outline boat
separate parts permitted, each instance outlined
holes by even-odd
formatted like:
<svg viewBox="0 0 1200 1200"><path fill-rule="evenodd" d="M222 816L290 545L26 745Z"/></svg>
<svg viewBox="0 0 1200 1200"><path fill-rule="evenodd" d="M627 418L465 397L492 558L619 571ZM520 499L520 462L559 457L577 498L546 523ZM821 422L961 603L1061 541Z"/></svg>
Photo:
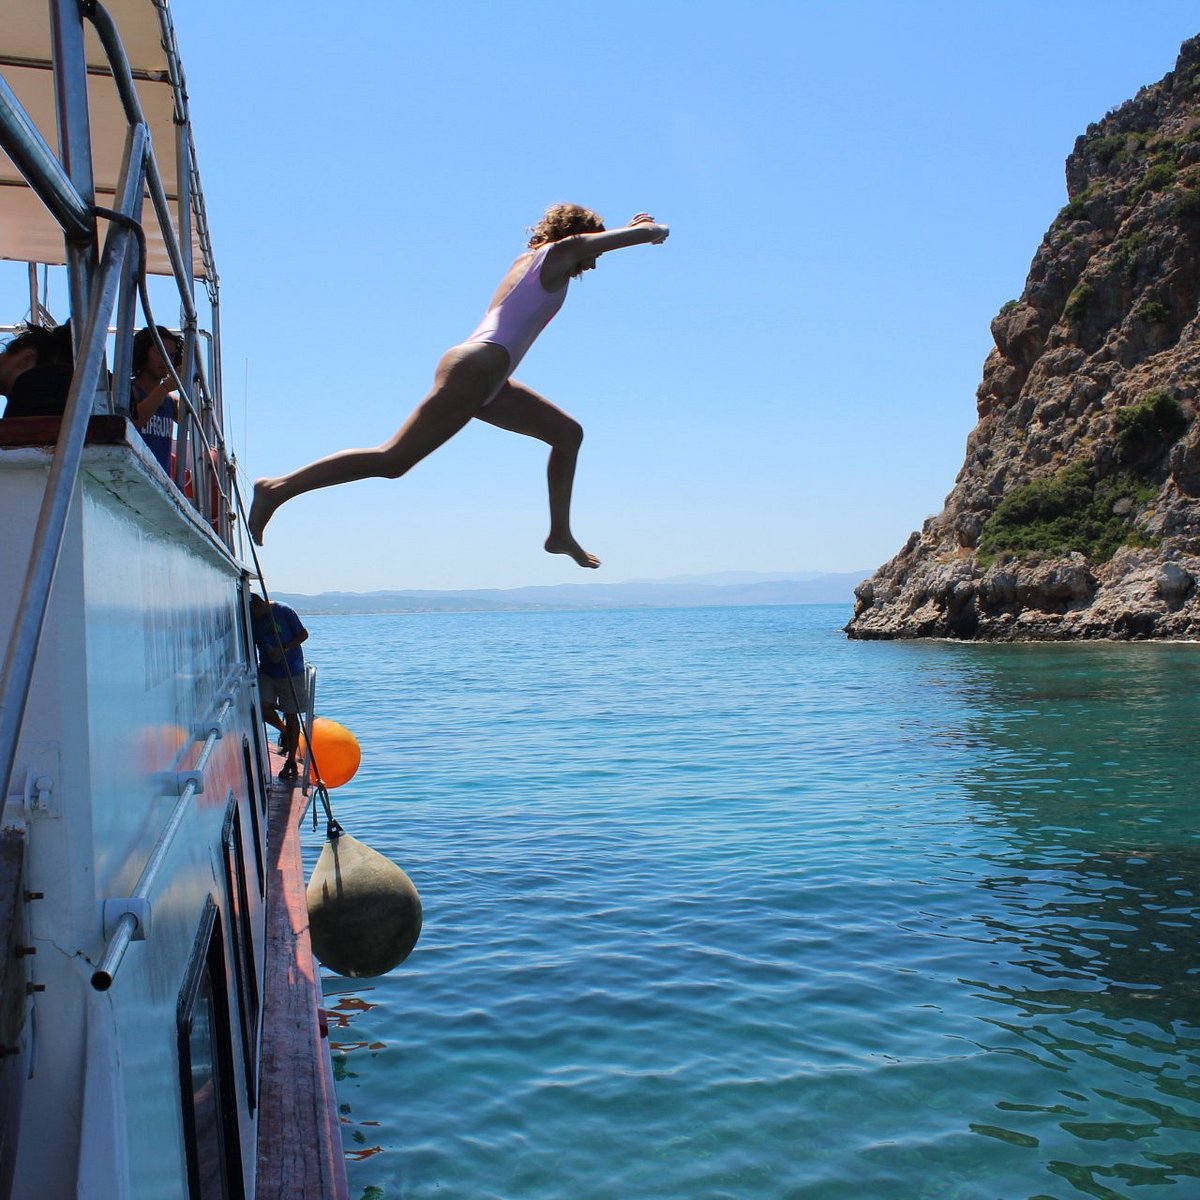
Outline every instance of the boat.
<svg viewBox="0 0 1200 1200"><path fill-rule="evenodd" d="M318 978L308 939L299 846L304 790L279 784L262 723L248 605L255 574L246 566L237 479L223 421L219 283L202 189L187 90L168 0L19 0L6 11L0 74L0 266L19 272L34 324L44 320L47 278L64 279L73 356L61 414L0 419L0 498L7 528L0 549L0 760L5 786L0 833L0 929L5 963L0 995L0 1196L22 1200L343 1197L348 1190ZM178 329L183 345L174 458L166 471L128 419L133 332L160 323Z"/></svg>

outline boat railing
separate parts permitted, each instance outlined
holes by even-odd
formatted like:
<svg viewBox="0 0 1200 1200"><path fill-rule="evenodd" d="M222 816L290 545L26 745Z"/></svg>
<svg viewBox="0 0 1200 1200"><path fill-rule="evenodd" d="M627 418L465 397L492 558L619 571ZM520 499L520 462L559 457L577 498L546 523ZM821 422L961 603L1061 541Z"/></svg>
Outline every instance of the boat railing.
<svg viewBox="0 0 1200 1200"><path fill-rule="evenodd" d="M17 745L72 498L81 463L92 402L104 368L105 338L96 334L105 330L115 302L132 235L130 228L118 223L110 227L96 280L58 438L42 500L21 595L16 611L0 682L0 775L7 791ZM134 127L127 141L121 204L132 206L131 192L141 188L140 172L135 165L145 145L145 127Z"/></svg>
<svg viewBox="0 0 1200 1200"><path fill-rule="evenodd" d="M190 498L228 544L232 513L220 398L209 386L202 357L198 352L199 324L193 296L194 280L190 256L185 258L179 242L192 246L193 206L197 209L210 300L215 322L217 310L217 279L210 248L186 106L186 93L171 25L163 24L164 43L169 43L168 65L179 119L177 144L179 203L173 214L156 157L148 143L144 160L145 180L177 287L183 318L184 362L189 365L185 379L178 377L180 415L174 471L174 482ZM106 54L125 116L131 127L147 123L118 30L104 6L96 2L86 7ZM149 319L150 307L145 285L146 252L144 238L139 233L142 258L138 279L144 309ZM115 373L122 384L121 394L113 397L111 404L123 400L126 408L129 370ZM130 321L117 334L131 339L134 322ZM210 357L216 353L216 338L209 337ZM118 345L117 363L124 361L123 346ZM173 218L177 215L182 237L176 234ZM171 356L160 346L164 361L170 365ZM219 369L211 375L219 380Z"/></svg>
<svg viewBox="0 0 1200 1200"><path fill-rule="evenodd" d="M217 741L221 738L224 723L235 702L237 687L235 692L225 698L219 707L209 728L194 768L174 776L180 787L178 799L151 849L134 889L129 896L104 899L103 924L108 944L91 978L92 986L100 992L110 988L131 941L145 939L150 933L150 897L179 829L192 807L192 799L204 789L204 774Z"/></svg>
<svg viewBox="0 0 1200 1200"><path fill-rule="evenodd" d="M310 663L306 665L306 689L307 705L303 727L307 735L311 738L315 711L315 700L317 673L316 667ZM306 753L301 783L301 790L303 795L308 796L310 788L312 753Z"/></svg>
<svg viewBox="0 0 1200 1200"><path fill-rule="evenodd" d="M82 196L5 79L0 74L0 127L3 131L3 147L24 178L70 239L86 239L94 235L94 219L91 208Z"/></svg>
<svg viewBox="0 0 1200 1200"><path fill-rule="evenodd" d="M146 283L147 250L140 218L144 192L149 193L177 287L182 311L186 382L175 373L181 402L174 479L229 549L232 541L232 482L222 434L220 397L211 391L198 348L199 331L190 254L184 258L128 59L113 20L101 4L51 0L51 31L62 158L55 154L7 81L0 74L0 145L63 231L70 288L75 365L0 678L0 780L8 787L72 499L80 471L89 418L94 411L126 412L137 292L153 329ZM92 202L91 149L88 140L88 66L84 52L83 19L91 20L103 47L128 125L113 209L100 209ZM193 213L197 217L214 327L208 354L219 381L217 280L197 178L183 78L166 9L159 8L176 106L177 152L180 156L178 220L190 249ZM109 323L118 312L113 387L105 368ZM109 222L97 263L98 217Z"/></svg>

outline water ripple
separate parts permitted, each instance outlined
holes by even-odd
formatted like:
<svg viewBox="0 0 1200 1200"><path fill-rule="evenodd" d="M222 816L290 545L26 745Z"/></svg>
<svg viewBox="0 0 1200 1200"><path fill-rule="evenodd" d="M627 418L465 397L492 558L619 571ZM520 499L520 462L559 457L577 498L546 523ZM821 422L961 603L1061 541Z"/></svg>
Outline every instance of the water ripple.
<svg viewBox="0 0 1200 1200"><path fill-rule="evenodd" d="M411 872L426 903L426 928L413 958L390 977L365 983L326 979L337 1021L338 1081L353 1189L407 1198L714 1200L998 1200L1200 1194L1200 970L1196 958L1200 850L1194 818L1200 653L1195 647L991 647L849 643L838 633L844 610L817 608L313 619L325 711L357 731L365 753L358 779L334 797L343 824Z"/></svg>

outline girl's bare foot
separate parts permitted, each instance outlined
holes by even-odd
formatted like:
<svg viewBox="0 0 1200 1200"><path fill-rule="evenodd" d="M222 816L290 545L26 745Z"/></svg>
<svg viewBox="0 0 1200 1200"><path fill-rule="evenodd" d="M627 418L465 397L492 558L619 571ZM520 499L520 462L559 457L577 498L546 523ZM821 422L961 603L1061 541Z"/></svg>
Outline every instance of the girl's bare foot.
<svg viewBox="0 0 1200 1200"><path fill-rule="evenodd" d="M252 503L247 520L248 529L255 544L263 545L263 531L281 501L274 498L276 489L276 481L268 479L260 479L255 482Z"/></svg>
<svg viewBox="0 0 1200 1200"><path fill-rule="evenodd" d="M565 554L569 556L581 567L594 569L599 567L600 561L596 556L584 550L573 537L569 535L564 536L550 535L544 545L547 552Z"/></svg>

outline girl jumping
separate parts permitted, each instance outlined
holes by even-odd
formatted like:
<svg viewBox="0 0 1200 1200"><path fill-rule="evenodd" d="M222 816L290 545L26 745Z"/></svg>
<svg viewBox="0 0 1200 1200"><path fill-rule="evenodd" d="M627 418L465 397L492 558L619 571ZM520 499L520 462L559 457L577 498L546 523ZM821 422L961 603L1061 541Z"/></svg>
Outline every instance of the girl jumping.
<svg viewBox="0 0 1200 1200"><path fill-rule="evenodd" d="M568 555L583 568L599 567L599 560L580 546L570 529L570 503L582 430L579 423L544 398L510 377L526 352L564 302L570 280L595 267L598 258L609 251L640 244L662 244L670 230L643 212L622 228L607 231L599 215L575 204L553 205L532 232L527 250L518 257L502 280L480 325L466 340L445 352L437 365L433 388L392 438L378 447L343 450L280 477L257 480L247 525L255 542L261 544L264 529L276 510L290 499L313 490L370 477L398 478L457 433L472 417L549 444L548 476L550 530L544 546L548 552Z"/></svg>

